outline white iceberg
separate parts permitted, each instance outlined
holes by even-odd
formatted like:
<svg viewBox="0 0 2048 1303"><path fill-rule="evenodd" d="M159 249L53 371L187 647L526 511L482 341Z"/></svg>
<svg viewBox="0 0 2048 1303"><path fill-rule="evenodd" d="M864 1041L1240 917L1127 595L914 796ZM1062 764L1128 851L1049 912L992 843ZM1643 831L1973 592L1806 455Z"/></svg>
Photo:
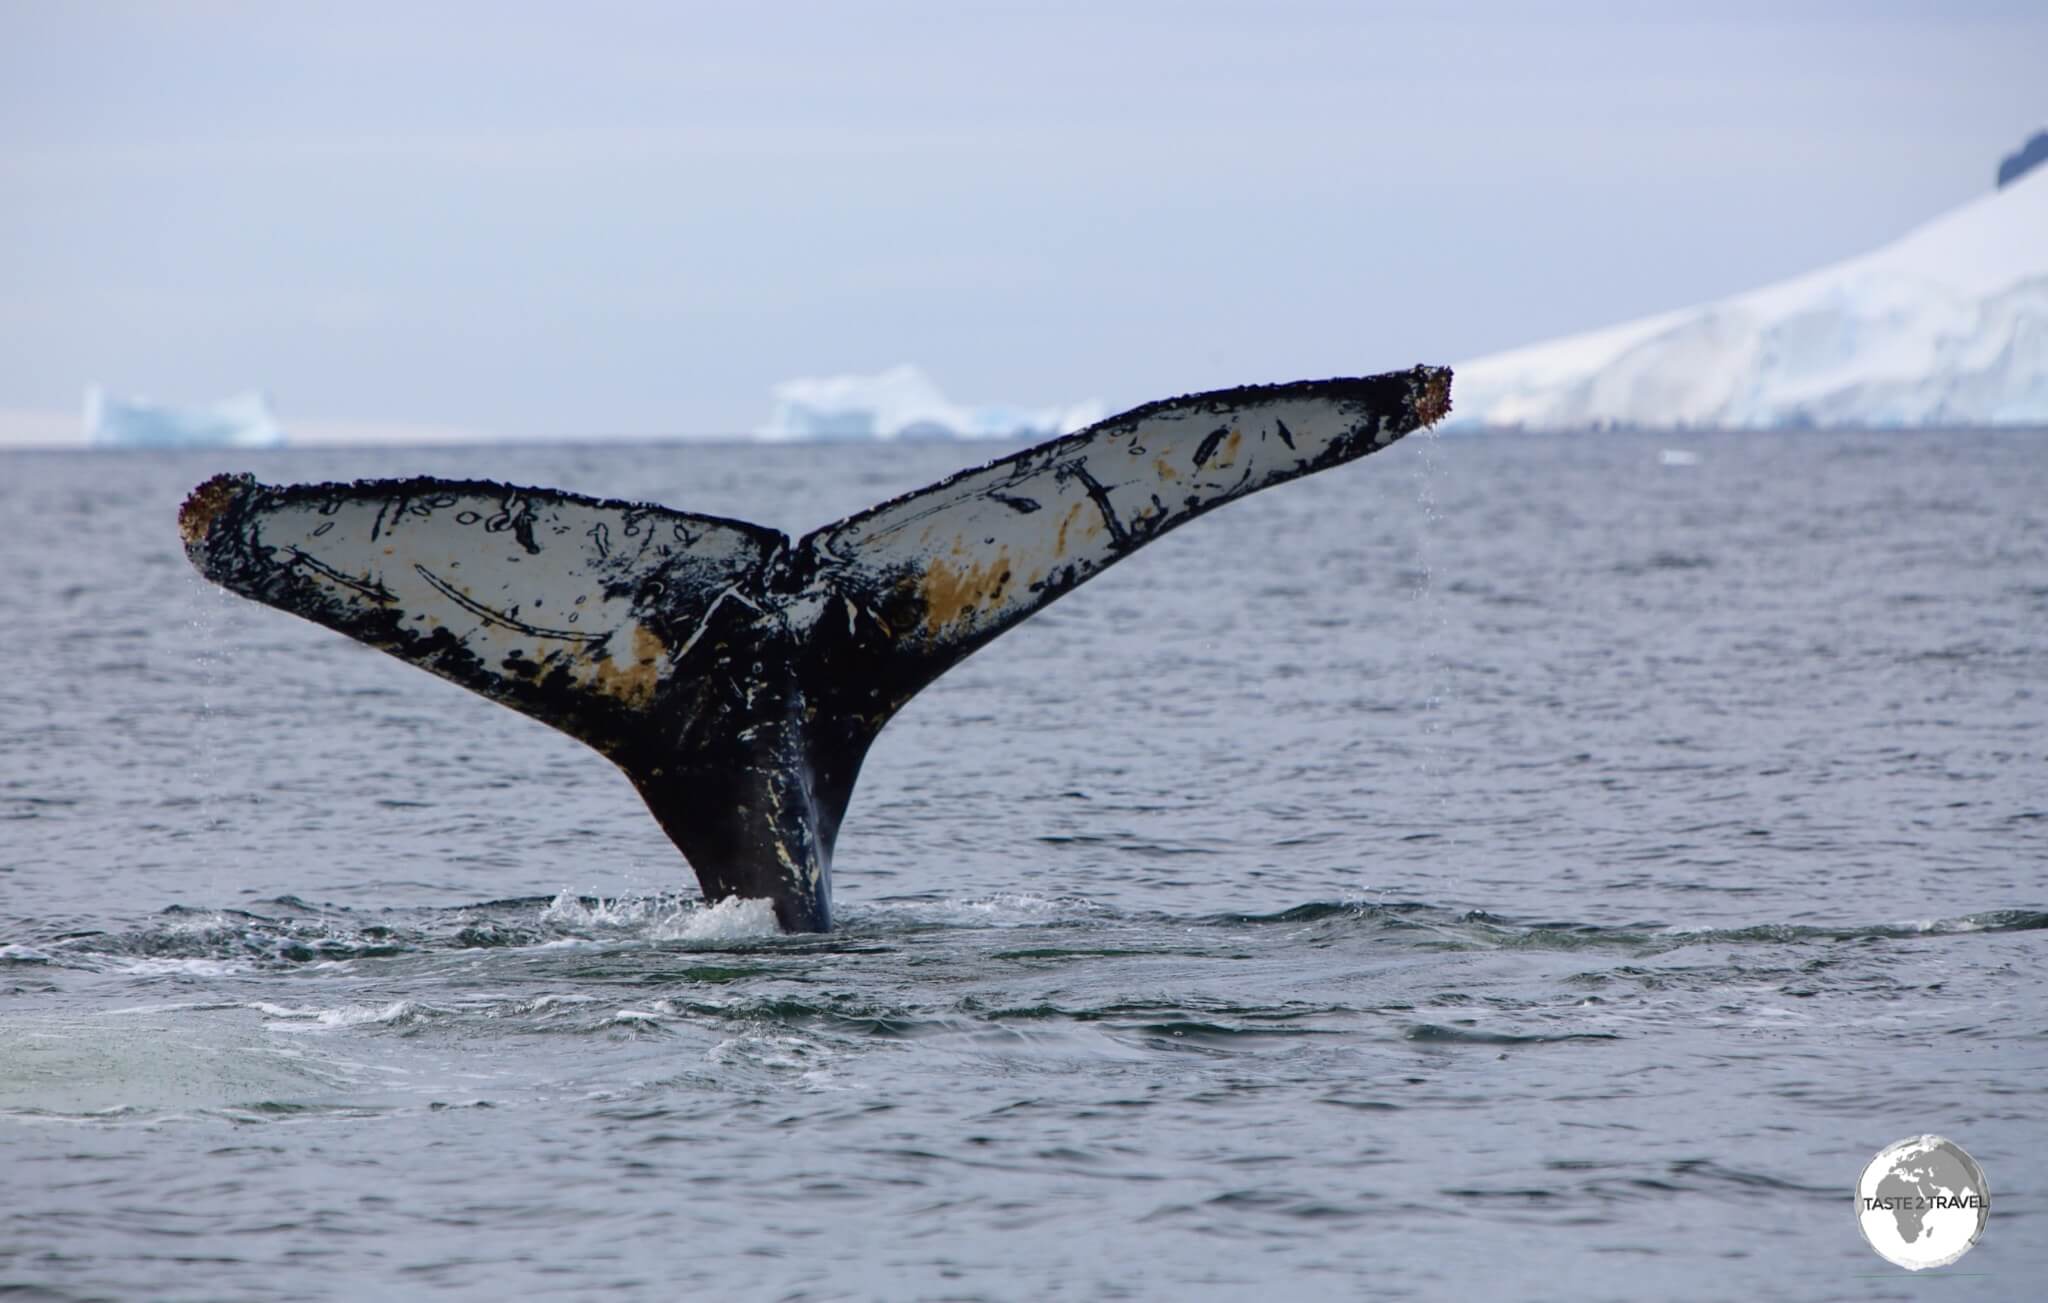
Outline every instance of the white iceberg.
<svg viewBox="0 0 2048 1303"><path fill-rule="evenodd" d="M143 448L227 447L279 447L286 441L265 397L259 393L242 394L205 406L179 407L140 398L109 397L97 385L86 390L84 424L87 442L96 446Z"/></svg>
<svg viewBox="0 0 2048 1303"><path fill-rule="evenodd" d="M1871 253L1735 297L1457 364L1454 422L1513 427L1979 426L2048 423L2048 168L2039 169L1936 219Z"/></svg>
<svg viewBox="0 0 2048 1303"><path fill-rule="evenodd" d="M921 369L903 364L876 374L793 379L773 386L771 416L755 433L765 439L865 439L1009 437L1043 439L1082 429L1107 415L1100 401L1090 400L1062 407L1031 408L1003 405L965 406L949 401Z"/></svg>

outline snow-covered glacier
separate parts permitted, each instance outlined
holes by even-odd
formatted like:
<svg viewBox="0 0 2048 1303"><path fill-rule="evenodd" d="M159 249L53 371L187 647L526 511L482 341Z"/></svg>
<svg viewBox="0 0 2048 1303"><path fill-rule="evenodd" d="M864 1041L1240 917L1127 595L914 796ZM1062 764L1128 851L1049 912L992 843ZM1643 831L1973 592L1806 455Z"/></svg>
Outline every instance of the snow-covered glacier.
<svg viewBox="0 0 2048 1303"><path fill-rule="evenodd" d="M948 400L929 377L916 366L900 365L876 374L793 379L772 387L773 410L767 423L755 430L759 437L773 439L886 439L932 437L1019 437L1041 439L1071 432L1101 420L1107 414L1101 402L1090 400L1062 407L1031 408L1000 405L964 406Z"/></svg>
<svg viewBox="0 0 2048 1303"><path fill-rule="evenodd" d="M179 407L140 398L113 398L94 385L86 391L84 425L87 442L96 446L165 448L219 446L246 447L274 447L286 441L266 398L258 393L242 394L206 406Z"/></svg>
<svg viewBox="0 0 2048 1303"><path fill-rule="evenodd" d="M2048 166L1940 216L1874 252L1730 298L1457 364L1454 422L1541 428L1617 425L1654 427L1887 426L1967 426L2048 423Z"/></svg>

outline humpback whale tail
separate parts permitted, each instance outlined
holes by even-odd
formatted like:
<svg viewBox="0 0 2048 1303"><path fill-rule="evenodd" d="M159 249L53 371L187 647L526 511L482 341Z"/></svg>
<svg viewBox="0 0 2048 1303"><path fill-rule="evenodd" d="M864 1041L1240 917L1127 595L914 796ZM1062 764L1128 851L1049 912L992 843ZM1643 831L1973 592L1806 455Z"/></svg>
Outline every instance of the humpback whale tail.
<svg viewBox="0 0 2048 1303"><path fill-rule="evenodd" d="M706 898L769 897L785 930L830 928L829 857L866 751L891 715L957 661L1150 540L1209 510L1261 489L1367 455L1448 412L1450 371L1421 367L1390 375L1221 390L1150 404L858 513L797 540L749 523L535 488L429 478L273 487L245 475L218 475L193 491L179 514L187 554L204 576L230 590L340 631L582 739L621 767L697 874Z"/></svg>

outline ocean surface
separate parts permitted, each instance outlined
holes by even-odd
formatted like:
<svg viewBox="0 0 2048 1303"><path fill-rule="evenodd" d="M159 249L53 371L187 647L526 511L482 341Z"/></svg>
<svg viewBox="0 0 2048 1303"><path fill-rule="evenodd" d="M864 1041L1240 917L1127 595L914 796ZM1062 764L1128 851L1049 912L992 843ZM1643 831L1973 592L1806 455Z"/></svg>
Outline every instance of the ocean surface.
<svg viewBox="0 0 2048 1303"><path fill-rule="evenodd" d="M334 634L211 589L185 564L173 521L184 492L220 469L280 481L428 473L547 485L806 529L1002 451L987 445L651 445L0 456L0 1296L41 1299L674 1298L737 1299L2024 1299L2048 1267L2048 433L1417 435L1385 453L1242 502L1156 543L968 660L904 711L871 753L835 858L837 933L785 939L751 906L711 909L622 776L571 739ZM1982 1242L1935 1281L1890 1267L1862 1241L1851 1192L1880 1147L1928 1131L1958 1141L1985 1169L1993 1204Z"/></svg>

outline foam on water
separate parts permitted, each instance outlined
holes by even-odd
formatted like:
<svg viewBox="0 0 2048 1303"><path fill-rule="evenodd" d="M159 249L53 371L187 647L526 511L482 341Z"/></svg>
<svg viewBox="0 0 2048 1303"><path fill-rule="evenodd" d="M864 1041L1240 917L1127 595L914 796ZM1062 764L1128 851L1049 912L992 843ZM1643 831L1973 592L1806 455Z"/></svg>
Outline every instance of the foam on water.
<svg viewBox="0 0 2048 1303"><path fill-rule="evenodd" d="M118 970L134 976L158 976L223 977L250 971L253 965L247 961L236 959L191 957L162 958L152 957L132 960L120 965Z"/></svg>
<svg viewBox="0 0 2048 1303"><path fill-rule="evenodd" d="M294 1008L258 1001L248 1005L276 1021L269 1026L299 1029L307 1022L321 1028L337 1028L370 1024L387 1025L416 1020L422 1015L421 1007L411 1000L397 1000L381 1006L369 1005L353 1005L340 1008Z"/></svg>
<svg viewBox="0 0 2048 1303"><path fill-rule="evenodd" d="M539 915L540 922L551 927L581 932L596 931L624 934L671 942L718 943L780 936L770 899L730 898L710 905L676 895L583 900L564 890Z"/></svg>
<svg viewBox="0 0 2048 1303"><path fill-rule="evenodd" d="M887 900L846 911L845 917L849 926L888 929L906 926L923 927L1022 927L1105 918L1114 912L1079 896L1050 897L1015 891L981 897L965 897L930 900Z"/></svg>
<svg viewBox="0 0 2048 1303"><path fill-rule="evenodd" d="M656 940L714 944L781 936L774 915L773 902L767 899L731 898L712 905L677 912L662 919L653 928L652 935Z"/></svg>

